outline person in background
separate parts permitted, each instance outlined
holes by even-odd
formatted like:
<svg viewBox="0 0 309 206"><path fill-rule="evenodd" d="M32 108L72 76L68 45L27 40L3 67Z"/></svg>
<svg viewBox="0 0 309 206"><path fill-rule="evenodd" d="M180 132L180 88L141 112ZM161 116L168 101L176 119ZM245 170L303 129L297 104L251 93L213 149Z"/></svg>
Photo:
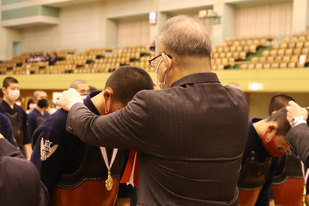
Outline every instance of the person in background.
<svg viewBox="0 0 309 206"><path fill-rule="evenodd" d="M52 57L49 58L49 65L55 65L58 59L57 53L55 52L54 51Z"/></svg>
<svg viewBox="0 0 309 206"><path fill-rule="evenodd" d="M117 205L135 205L134 200L136 200L136 188L130 185L122 184L119 187L119 181L122 175L130 151L98 147L89 145L81 141L75 136L65 130L67 113L61 109L52 115L42 124L38 128L34 133L33 138L39 138L35 146L31 160L37 167L41 175L41 179L48 189L51 199L51 205L75 205L110 205L109 202L114 203L118 193ZM105 90L91 92L83 102L94 113L100 115L107 115L124 107L130 102L134 95L141 90L148 89L153 89L153 83L151 78L147 72L141 68L131 67L122 67L113 72L106 82ZM111 188L105 185L109 180L109 176L113 181ZM110 128L106 127L107 131Z"/></svg>
<svg viewBox="0 0 309 206"><path fill-rule="evenodd" d="M28 99L27 103L26 112L27 114L31 111L33 110L34 107L35 109L36 105L34 102L33 97L32 97Z"/></svg>
<svg viewBox="0 0 309 206"><path fill-rule="evenodd" d="M156 46L156 44L154 40L149 47L150 51L155 52Z"/></svg>
<svg viewBox="0 0 309 206"><path fill-rule="evenodd" d="M252 118L249 123L249 132L245 150L242 159L242 166L238 182L239 192L239 201L240 205L262 205L269 206L269 192L274 174L276 168L280 157L284 155L290 147L284 139L284 137L290 128L290 126L286 120L286 110L284 108L264 119Z"/></svg>
<svg viewBox="0 0 309 206"><path fill-rule="evenodd" d="M18 96L18 98L15 102L15 104L19 106L20 108L22 103L20 96L19 98Z"/></svg>
<svg viewBox="0 0 309 206"><path fill-rule="evenodd" d="M28 114L28 118L27 119L29 126L31 136L32 136L34 132L39 125L43 123L43 122L49 115L50 114L46 111L47 103L47 94L45 91L41 90L38 90L33 93L33 98L34 102L36 105L34 109ZM33 145L34 146L36 142L37 139L32 139Z"/></svg>
<svg viewBox="0 0 309 206"><path fill-rule="evenodd" d="M71 88L75 89L84 99L89 93L90 89L89 90L89 85L83 80L75 80L70 84L70 88Z"/></svg>
<svg viewBox="0 0 309 206"><path fill-rule="evenodd" d="M13 134L16 140L19 147L22 151L27 159L30 160L31 155L32 151L31 137L27 121L27 114L23 108L15 104L15 100L16 101L20 95L19 82L13 77L6 77L3 81L3 85L2 89L3 95L3 100L0 102L1 112L5 114L10 120L13 130Z"/></svg>
<svg viewBox="0 0 309 206"><path fill-rule="evenodd" d="M49 53L46 53L45 58L44 56L44 61L49 63L49 62L51 58Z"/></svg>
<svg viewBox="0 0 309 206"><path fill-rule="evenodd" d="M270 192L270 199L271 197L270 205L286 205L301 206L303 199L303 191L304 177L303 177L301 161L295 152L289 149L285 155L279 158L279 162L277 167L275 171ZM282 93L278 93L273 96L270 101L268 114L270 116L279 110L288 106L288 101L296 101L291 97Z"/></svg>
<svg viewBox="0 0 309 206"><path fill-rule="evenodd" d="M16 141L13 135L13 131L9 118L5 115L1 113L0 114L0 133L15 147L19 149L21 149L18 146Z"/></svg>
<svg viewBox="0 0 309 206"><path fill-rule="evenodd" d="M47 102L47 106L46 111L50 114L52 114L57 111L57 106L54 102L50 100L50 101Z"/></svg>
<svg viewBox="0 0 309 206"><path fill-rule="evenodd" d="M89 93L93 91L97 90L97 88L93 86L89 86Z"/></svg>
<svg viewBox="0 0 309 206"><path fill-rule="evenodd" d="M12 145L0 134L0 200L0 205L7 206L47 206L48 202L48 195L46 187L41 183L40 179L40 175L33 163L25 159L24 155L17 148Z"/></svg>
<svg viewBox="0 0 309 206"><path fill-rule="evenodd" d="M211 41L205 26L198 20L182 15L171 17L162 28L156 40L156 56L148 62L156 72L157 84L162 90L145 90L138 92L128 106L110 115L98 116L94 114L82 104L82 98L73 88L63 92L61 97L56 103L64 109L69 111L66 130L75 135L88 144L137 151L139 166L138 196L137 205L199 205L210 206L217 205L234 206L239 205L237 182L241 167L241 160L248 133L248 108L245 95L241 90L222 85L215 73L210 72Z"/></svg>

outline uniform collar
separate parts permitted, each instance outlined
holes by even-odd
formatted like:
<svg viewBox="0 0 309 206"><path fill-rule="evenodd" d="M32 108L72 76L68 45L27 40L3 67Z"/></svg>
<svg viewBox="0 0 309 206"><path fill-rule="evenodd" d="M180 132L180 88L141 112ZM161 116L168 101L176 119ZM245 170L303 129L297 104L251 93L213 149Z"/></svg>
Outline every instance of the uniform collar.
<svg viewBox="0 0 309 206"><path fill-rule="evenodd" d="M247 142L251 148L258 156L258 158L259 162L263 162L267 157L271 157L271 156L267 151L264 146L261 139L253 125L253 123L263 120L259 118L252 118L249 123L249 134Z"/></svg>
<svg viewBox="0 0 309 206"><path fill-rule="evenodd" d="M182 86L187 84L198 83L220 83L219 79L218 78L216 73L208 72L204 72L206 73L198 73L189 75L175 82L172 86L172 87L177 86Z"/></svg>
<svg viewBox="0 0 309 206"><path fill-rule="evenodd" d="M14 102L14 105L13 110L8 103L6 101L2 100L1 103L3 107L5 113L6 112L7 112L11 114L15 114L18 110L18 104L17 106Z"/></svg>
<svg viewBox="0 0 309 206"><path fill-rule="evenodd" d="M100 115L99 111L97 109L91 100L91 98L102 92L103 91L94 91L90 92L84 100L85 107L86 106L87 106L89 110L96 114L96 115Z"/></svg>

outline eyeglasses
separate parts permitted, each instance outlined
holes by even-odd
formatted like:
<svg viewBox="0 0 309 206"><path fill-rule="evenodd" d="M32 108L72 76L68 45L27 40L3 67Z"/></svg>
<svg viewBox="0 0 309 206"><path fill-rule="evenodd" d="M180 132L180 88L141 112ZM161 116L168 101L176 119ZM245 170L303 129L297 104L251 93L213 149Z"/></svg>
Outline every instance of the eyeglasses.
<svg viewBox="0 0 309 206"><path fill-rule="evenodd" d="M163 55L161 54L157 56L150 60L149 61L150 66L155 69L155 65L156 61L155 60L159 57ZM172 56L164 53L166 55L171 59L172 59Z"/></svg>

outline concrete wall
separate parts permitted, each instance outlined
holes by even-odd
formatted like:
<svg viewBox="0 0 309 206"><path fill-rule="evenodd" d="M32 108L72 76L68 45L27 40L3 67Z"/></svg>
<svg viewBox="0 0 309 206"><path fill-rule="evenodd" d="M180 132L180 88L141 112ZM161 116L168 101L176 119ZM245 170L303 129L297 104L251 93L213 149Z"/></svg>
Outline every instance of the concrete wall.
<svg viewBox="0 0 309 206"><path fill-rule="evenodd" d="M248 0L184 0L180 1L174 0L112 0L114 1L95 2L76 4L70 4L60 7L59 24L57 25L31 27L22 29L12 28L9 30L5 28L0 28L0 42L6 42L0 44L0 59L4 60L12 58L12 43L13 39L21 39L21 52L36 51L49 51L59 49L70 49L75 48L81 51L87 48L95 47L116 46L118 41L117 40L118 23L124 20L129 21L144 20L147 18L150 11L157 11L157 24L153 25L149 25L149 44L155 38L161 28L169 17L182 13L191 15L194 14L198 15L198 10L213 8L221 18L220 24L214 25L210 31L213 41L213 45L223 41L228 36L234 36L235 32L235 8L241 4L243 6L252 6L252 1ZM298 0L293 2L293 31L304 31L307 25L308 7L309 7L308 0ZM283 2L285 1L271 0L272 1L256 0L253 5ZM18 4L32 1L18 1ZM13 38L10 36L14 30Z"/></svg>

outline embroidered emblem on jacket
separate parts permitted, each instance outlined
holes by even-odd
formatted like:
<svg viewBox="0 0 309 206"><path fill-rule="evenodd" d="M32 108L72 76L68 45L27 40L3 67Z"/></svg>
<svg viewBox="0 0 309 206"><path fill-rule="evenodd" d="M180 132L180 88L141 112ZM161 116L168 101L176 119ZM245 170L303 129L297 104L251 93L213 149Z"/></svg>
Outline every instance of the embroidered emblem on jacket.
<svg viewBox="0 0 309 206"><path fill-rule="evenodd" d="M47 159L54 153L58 146L57 144L52 147L51 146L53 143L51 141L47 140L46 139L44 144L43 136L41 139L41 151L40 149L41 156L41 160L44 161Z"/></svg>

